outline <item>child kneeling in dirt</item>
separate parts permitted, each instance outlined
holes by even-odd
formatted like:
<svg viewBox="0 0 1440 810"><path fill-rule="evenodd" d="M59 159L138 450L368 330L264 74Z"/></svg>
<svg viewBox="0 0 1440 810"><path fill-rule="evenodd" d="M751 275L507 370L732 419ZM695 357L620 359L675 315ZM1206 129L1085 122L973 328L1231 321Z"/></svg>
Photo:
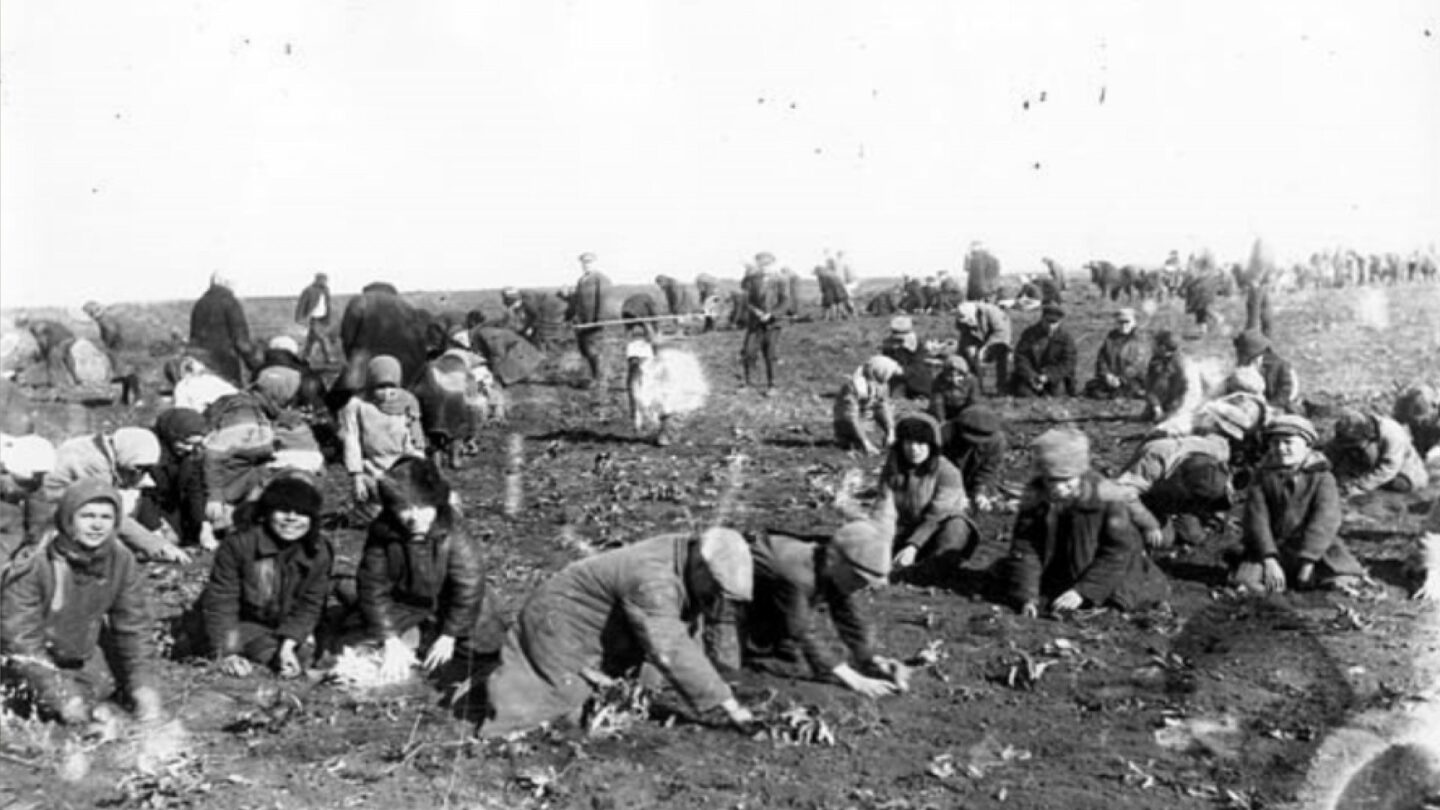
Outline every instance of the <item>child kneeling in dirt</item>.
<svg viewBox="0 0 1440 810"><path fill-rule="evenodd" d="M873 512L875 519L892 521L896 528L894 535L894 566L912 577L946 576L956 574L961 563L971 555L978 543L979 533L967 514L968 500L961 472L942 453L942 437L940 425L927 414L916 414L902 419L896 429L896 439L880 476L881 491Z"/></svg>
<svg viewBox="0 0 1440 810"><path fill-rule="evenodd" d="M217 552L208 585L201 597L207 638L222 672L239 678L249 675L253 663L271 666L283 679L299 676L314 650L313 637L329 593L333 550L319 528L324 498L314 485L299 474L286 474L269 482L259 498L254 525L226 537Z"/></svg>
<svg viewBox="0 0 1440 810"><path fill-rule="evenodd" d="M895 436L895 417L890 395L891 382L903 375L904 370L897 361L884 355L875 355L858 368L845 382L836 396L833 415L833 426L837 444L843 449L858 449L867 454L873 454L893 444ZM872 418L882 433L882 440L878 446L872 440L864 423Z"/></svg>
<svg viewBox="0 0 1440 810"><path fill-rule="evenodd" d="M788 664L804 658L814 676L833 678L864 697L877 698L908 690L908 670L902 663L876 654L874 624L864 613L858 597L865 588L882 586L889 578L891 527L863 519L842 526L832 538L810 539L775 533L763 533L750 544L754 567L752 603L738 610L728 601L714 623L706 622L707 653L722 668L736 669L740 652L747 663L790 675ZM817 634L813 626L815 606L823 601L839 636L850 653L850 662L839 660ZM735 620L744 642L728 649L716 640L727 639ZM729 614L732 610L740 615L738 621Z"/></svg>
<svg viewBox="0 0 1440 810"><path fill-rule="evenodd" d="M357 576L359 606L373 636L383 642L382 680L403 680L421 647L427 648L420 666L433 673L460 654L470 656L492 616L484 612L485 586L477 540L465 534L448 485L432 461L406 457L397 462L378 482L382 513L370 526Z"/></svg>
<svg viewBox="0 0 1440 810"><path fill-rule="evenodd" d="M103 480L89 478L69 485L59 501L55 526L36 543L25 548L0 571L0 654L4 660L4 682L17 681L28 689L43 716L55 716L68 725L105 721L109 712L104 702L115 693L117 681L129 691L139 721L159 720L164 709L150 669L155 653L151 640L151 622L140 570L131 551L118 540L117 533L124 507L119 492Z"/></svg>
<svg viewBox="0 0 1440 810"><path fill-rule="evenodd" d="M1037 616L1043 605L1053 612L1073 611L1086 606L1108 606L1123 610L1141 609L1166 599L1169 593L1169 581L1144 552L1141 536L1120 489L1091 468L1088 436L1072 429L1051 429L1032 442L1037 474L1022 497L1009 556L1001 561L1000 575L1023 616Z"/></svg>
<svg viewBox="0 0 1440 810"><path fill-rule="evenodd" d="M1342 515L1339 490L1328 459L1313 448L1318 435L1313 425L1304 417L1284 415L1275 418L1265 431L1270 451L1247 495L1242 525L1243 554L1232 574L1232 581L1241 588L1266 592L1282 591L1291 585L1302 588L1322 585L1341 586L1365 577L1366 571L1338 536Z"/></svg>

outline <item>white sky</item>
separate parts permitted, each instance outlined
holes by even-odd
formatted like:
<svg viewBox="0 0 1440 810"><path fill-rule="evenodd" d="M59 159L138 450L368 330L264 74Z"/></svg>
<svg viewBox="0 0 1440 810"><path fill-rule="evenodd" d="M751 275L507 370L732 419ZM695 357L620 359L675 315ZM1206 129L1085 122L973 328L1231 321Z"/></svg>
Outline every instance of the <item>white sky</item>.
<svg viewBox="0 0 1440 810"><path fill-rule="evenodd" d="M407 290L562 284L575 278L575 255L590 249L618 282L706 272L736 276L744 259L762 248L804 273L830 248L844 248L864 275L956 268L970 239L985 239L1009 270L1033 270L1044 253L1074 264L1093 256L1159 262L1168 249L1212 245L1222 257L1241 258L1255 234L1267 235L1283 259L1342 242L1366 250L1409 250L1440 237L1440 5L1432 0L1291 0L914 2L620 0L493 2L216 2L212 0L0 0L0 305L12 306L195 297L218 268L236 279L242 295L296 293L320 269L344 292L385 277Z"/></svg>

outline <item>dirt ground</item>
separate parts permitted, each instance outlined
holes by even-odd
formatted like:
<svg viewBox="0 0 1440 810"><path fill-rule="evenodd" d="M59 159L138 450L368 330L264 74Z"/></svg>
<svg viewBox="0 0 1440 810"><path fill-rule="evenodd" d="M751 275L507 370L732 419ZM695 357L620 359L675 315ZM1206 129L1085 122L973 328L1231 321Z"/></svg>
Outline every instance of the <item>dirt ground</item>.
<svg viewBox="0 0 1440 810"><path fill-rule="evenodd" d="M1390 721L1437 684L1437 608L1406 599L1415 582L1407 568L1420 511L1402 504L1347 520L1346 537L1377 581L1357 595L1320 592L1247 599L1226 588L1220 554L1239 540L1233 534L1163 561L1174 586L1166 608L1128 615L1105 611L1031 621L986 600L986 567L1007 549L1011 515L983 516L984 542L959 577L931 585L896 584L869 595L884 653L908 660L930 650L907 695L872 703L825 683L746 671L736 685L740 697L765 715L828 730L834 743L782 732L754 739L684 713L673 695L657 695L648 718L607 734L555 730L508 742L478 742L464 705L424 682L359 697L327 683L222 677L204 662L166 660L161 667L174 724L150 732L149 742L67 743L57 730L7 717L0 745L0 807L858 808L868 810L939 808L1264 808L1329 804ZM881 460L839 451L831 444L830 399L844 377L879 345L887 324L874 318L842 323L795 323L782 331L781 395L769 399L738 388L740 334L731 332L680 339L708 369L713 395L674 447L658 449L631 437L619 375L605 391L573 389L578 360L572 349L556 360L550 380L512 388L512 419L486 432L482 453L452 477L466 502L464 527L484 544L490 589L504 612L513 611L537 582L588 548L617 545L661 531L723 523L739 528L826 532L841 523L829 493L851 469L873 482ZM1380 294L1342 290L1283 294L1278 301L1277 344L1298 365L1304 395L1322 416L1342 401L1387 407L1397 382L1437 378L1437 290L1401 287ZM1010 477L1019 484L1028 466L1027 441L1056 423L1074 423L1090 434L1101 467L1113 471L1135 448L1139 403L997 400L1011 432ZM169 643L168 624L202 588L209 555L187 567L149 567L157 608L157 639ZM1086 379L1112 307L1075 283L1066 297ZM153 401L132 412L41 406L55 421L93 426L144 419L155 411ZM248 302L257 334L271 334L286 323L290 301ZM1192 331L1173 300L1141 316L1141 328ZM1228 335L1218 333L1184 342L1195 356L1229 357ZM332 536L343 558L358 555L361 531L337 527ZM921 337L952 337L949 319L920 317ZM183 308L168 307L153 317L183 327ZM343 476L332 475L327 494L338 503ZM618 371L622 340L612 335L609 352ZM1226 315L1238 316L1242 302L1221 299ZM1336 741L1363 719L1365 734ZM1016 333L1038 315L1017 314ZM521 497L507 505L507 481Z"/></svg>

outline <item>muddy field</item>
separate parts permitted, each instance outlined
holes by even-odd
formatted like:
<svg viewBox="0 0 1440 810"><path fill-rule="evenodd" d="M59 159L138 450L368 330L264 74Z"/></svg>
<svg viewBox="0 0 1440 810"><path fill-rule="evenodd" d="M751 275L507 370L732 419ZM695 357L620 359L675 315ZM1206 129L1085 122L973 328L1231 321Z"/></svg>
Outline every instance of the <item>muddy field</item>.
<svg viewBox="0 0 1440 810"><path fill-rule="evenodd" d="M741 699L774 720L775 732L754 739L685 715L672 695L654 695L647 719L488 744L473 739L472 700L421 682L360 697L327 683L227 678L204 662L168 660L161 666L175 723L151 732L150 743L75 744L53 730L7 717L0 745L0 807L864 808L1258 808L1325 805L1399 707L1436 684L1436 609L1406 599L1414 583L1405 565L1420 515L1401 508L1349 520L1346 536L1377 582L1355 595L1328 592L1244 599L1226 587L1219 557L1235 536L1162 562L1175 584L1169 608L1141 614L1083 613L1069 618L1028 620L986 600L986 567L1007 548L1010 515L983 516L984 543L961 577L927 585L896 584L870 596L886 655L923 661L908 695L870 703L833 685L748 672L737 683ZM573 350L555 360L548 380L513 388L511 422L486 432L483 454L453 477L465 500L465 528L484 544L491 590L504 610L512 611L540 579L590 548L617 545L661 531L720 522L740 528L825 532L841 523L830 493L851 469L873 481L881 461L839 451L831 445L830 398L842 379L880 344L884 319L795 324L782 331L781 394L769 399L739 388L739 332L681 339L709 369L712 400L685 425L682 441L664 450L632 440L618 377L606 391L571 388L580 360ZM1277 306L1277 344L1298 366L1304 395L1322 416L1341 401L1388 405L1396 383L1437 377L1439 292L1400 286L1380 293L1333 290L1282 295ZM1010 475L1018 484L1028 466L1027 440L1058 422L1074 423L1090 434L1102 467L1112 470L1134 450L1139 403L998 400L1012 430ZM209 563L204 555L187 568L150 566L162 642L171 640L170 622L199 593ZM1110 308L1072 284L1068 324L1080 344L1082 377L1088 377ZM56 422L95 426L148 418L153 400L131 413L43 406ZM252 324L262 337L287 327L291 301L250 302ZM1189 330L1176 301L1142 316L1140 328ZM1185 341L1192 355L1228 357L1228 331ZM357 556L362 536L336 510L334 539L342 556ZM145 314L160 333L185 323L184 307L158 306ZM922 337L952 337L949 319L917 318ZM622 340L611 336L612 368L620 369ZM338 499L344 477L333 473L327 494ZM1238 317L1241 301L1221 299L1226 316ZM1368 728L1336 743L1339 728ZM466 307L477 299L457 293L451 306ZM1038 315L1017 314L1017 332Z"/></svg>

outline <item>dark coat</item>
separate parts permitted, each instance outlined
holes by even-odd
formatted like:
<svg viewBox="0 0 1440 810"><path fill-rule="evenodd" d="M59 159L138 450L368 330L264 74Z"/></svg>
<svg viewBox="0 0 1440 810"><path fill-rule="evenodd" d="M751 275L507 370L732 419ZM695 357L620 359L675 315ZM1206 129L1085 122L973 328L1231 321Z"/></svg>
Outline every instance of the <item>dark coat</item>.
<svg viewBox="0 0 1440 810"><path fill-rule="evenodd" d="M1063 506L1052 505L1044 496L1044 480L1034 480L1023 498L1015 526L1010 554L1009 596L1020 604L1052 600L1073 587L1090 605L1106 605L1129 611L1164 599L1169 593L1169 582L1144 552L1141 536L1118 489L1093 471L1081 478L1081 493L1074 502Z"/></svg>
<svg viewBox="0 0 1440 810"><path fill-rule="evenodd" d="M82 563L63 551L61 539L52 534L21 550L7 569L0 584L0 654L11 656L21 676L36 689L41 703L57 709L70 697L71 681L61 673L73 669L100 652L102 632L107 635L112 675L131 690L151 685L154 650L150 639L154 630L139 567L129 549L113 538Z"/></svg>
<svg viewBox="0 0 1440 810"><path fill-rule="evenodd" d="M251 362L252 346L248 322L241 303L231 290L221 285L212 285L192 307L190 326L190 344L208 351L212 362L212 370L234 384L240 385L242 364L248 366Z"/></svg>
<svg viewBox="0 0 1440 810"><path fill-rule="evenodd" d="M968 495L993 497L999 494L1006 454L1008 450L1008 440L1002 432L981 441L973 441L966 438L953 424L947 423L942 430L945 441L942 453L960 472Z"/></svg>
<svg viewBox="0 0 1440 810"><path fill-rule="evenodd" d="M480 729L483 736L503 735L579 711L592 691L583 674L587 668L618 677L645 661L656 667L695 709L706 712L734 696L691 634L691 625L711 607L689 590L685 571L699 541L694 535L666 533L574 562L547 580L528 597L506 639L499 668L490 677L486 688L494 717Z"/></svg>
<svg viewBox="0 0 1440 810"><path fill-rule="evenodd" d="M958 381L953 380L950 375L941 373L935 380L931 388L929 413L938 421L942 423L955 418L964 410L981 401L980 381L972 375L968 375Z"/></svg>
<svg viewBox="0 0 1440 810"><path fill-rule="evenodd" d="M364 288L361 294L347 302L341 321L341 344L347 358L347 370L343 380L347 391L357 391L364 388L367 362L377 355L392 355L400 362L402 369L402 385L407 388L417 382L427 360L424 323L419 312L399 295L393 286L383 283L372 283Z"/></svg>
<svg viewBox="0 0 1440 810"><path fill-rule="evenodd" d="M788 642L798 646L816 676L825 676L842 662L815 631L816 607L824 603L842 643L849 650L853 665L861 668L874 658L875 631L861 609L857 590L846 592L824 574L826 549L823 543L780 534L761 534L751 546L754 568L754 594L744 619L747 651L756 654L773 653L777 647Z"/></svg>
<svg viewBox="0 0 1440 810"><path fill-rule="evenodd" d="M1000 269L999 261L989 252L982 250L976 250L968 254L965 260L965 270L967 277L967 298L972 301L988 299L993 296L997 288Z"/></svg>
<svg viewBox="0 0 1440 810"><path fill-rule="evenodd" d="M1147 366L1145 381L1145 396L1147 403L1147 411L1156 418L1172 413L1183 404L1189 392L1189 380L1181 354L1178 351L1168 357L1156 355L1151 358Z"/></svg>
<svg viewBox="0 0 1440 810"><path fill-rule="evenodd" d="M689 314L695 310L694 302L692 301L688 287L673 277L665 276L660 276L655 280L665 297L669 312L673 315L680 315Z"/></svg>
<svg viewBox="0 0 1440 810"><path fill-rule="evenodd" d="M1095 376L1102 379L1106 373L1120 378L1122 388L1139 392L1143 388L1146 375L1146 365L1143 343L1137 331L1126 334L1117 329L1108 332L1096 357Z"/></svg>
<svg viewBox="0 0 1440 810"><path fill-rule="evenodd" d="M264 525L255 525L241 532L227 536L216 553L208 585L201 597L207 634L214 653L219 657L243 652L239 625L242 621L274 628L276 636L303 643L314 631L321 617L329 591L333 553L330 543L320 535L318 524L313 526L310 536L290 543L274 540Z"/></svg>
<svg viewBox="0 0 1440 810"><path fill-rule="evenodd" d="M753 273L746 276L742 282L743 310L743 322L748 330L770 329L779 328L780 324L778 318L786 312L789 305L785 280L778 275L768 275L760 273Z"/></svg>
<svg viewBox="0 0 1440 810"><path fill-rule="evenodd" d="M594 323L606 320L611 288L611 283L607 276L597 271L590 271L583 274L577 283L571 304L573 322L578 325Z"/></svg>
<svg viewBox="0 0 1440 810"><path fill-rule="evenodd" d="M333 304L328 286L317 281L313 282L304 289L298 299L294 317L296 322L300 324L307 324L311 322L310 314L322 299L325 303L325 316L314 320L318 324L325 325L329 323L333 315Z"/></svg>
<svg viewBox="0 0 1440 810"><path fill-rule="evenodd" d="M1260 371L1265 383L1265 394L1268 405L1284 410L1292 410L1296 404L1298 379L1290 363L1279 356L1271 349L1266 349L1261 364Z"/></svg>
<svg viewBox="0 0 1440 810"><path fill-rule="evenodd" d="M1364 574L1364 569L1338 537L1342 517L1341 502L1337 483L1328 460L1318 452L1313 453L1297 467L1292 469L1270 465L1262 466L1247 495L1242 521L1243 543L1247 559L1258 561L1268 556L1278 556L1286 566L1300 562L1323 562L1336 574Z"/></svg>
<svg viewBox="0 0 1440 810"><path fill-rule="evenodd" d="M1068 380L1072 388L1076 370L1077 352L1073 338L1063 326L1057 326L1053 332L1047 332L1044 322L1038 322L1022 332L1015 350L1015 376L1021 385L1033 388L1040 375L1047 377L1047 388Z"/></svg>
<svg viewBox="0 0 1440 810"><path fill-rule="evenodd" d="M360 605L369 625L379 638L397 635L397 616L393 615L396 606L427 611L436 618L440 633L460 639L468 639L479 618L485 587L478 544L455 525L453 513L443 509L429 534L417 541L409 538L404 528L386 514L372 523L367 536L357 580Z"/></svg>

